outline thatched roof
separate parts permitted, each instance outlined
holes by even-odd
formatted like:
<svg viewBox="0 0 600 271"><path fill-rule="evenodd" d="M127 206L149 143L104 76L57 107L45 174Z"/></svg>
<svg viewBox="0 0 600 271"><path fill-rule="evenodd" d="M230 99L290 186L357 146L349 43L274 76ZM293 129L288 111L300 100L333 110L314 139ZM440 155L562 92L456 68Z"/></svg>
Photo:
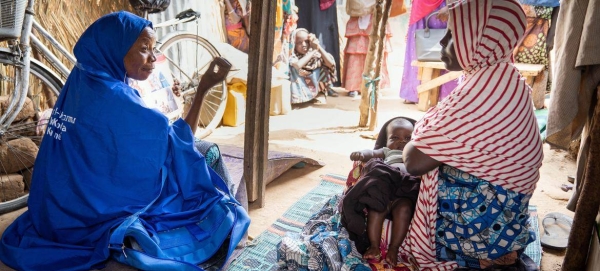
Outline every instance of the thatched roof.
<svg viewBox="0 0 600 271"><path fill-rule="evenodd" d="M36 20L47 30L68 50L72 52L73 47L79 37L88 26L103 15L120 10L125 10L133 12L132 8L127 0L38 0L35 7L36 15ZM223 20L223 11L219 0L180 0L176 1L172 1L171 6L164 12L157 14L151 14L149 19L155 22L163 21L168 18L174 18L176 13L188 8L193 8L200 11L202 15L198 23L199 29L195 29L196 25L195 23L183 27L187 30L221 42L225 41L225 36ZM61 59L66 66L72 69L72 66L67 59ZM52 48L50 48L58 57L60 54ZM39 39L43 40L38 34Z"/></svg>
<svg viewBox="0 0 600 271"><path fill-rule="evenodd" d="M78 38L89 25L102 16L111 12L122 10L132 11L129 1L121 0L37 0L35 8L36 16L36 20L45 28L66 48L71 51ZM73 66L64 59L63 63L69 67ZM53 51L58 57L59 52Z"/></svg>

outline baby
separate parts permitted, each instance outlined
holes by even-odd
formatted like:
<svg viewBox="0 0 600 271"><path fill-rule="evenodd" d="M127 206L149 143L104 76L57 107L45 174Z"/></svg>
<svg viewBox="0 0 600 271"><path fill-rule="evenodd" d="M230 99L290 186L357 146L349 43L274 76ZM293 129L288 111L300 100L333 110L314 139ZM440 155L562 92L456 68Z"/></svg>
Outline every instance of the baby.
<svg viewBox="0 0 600 271"><path fill-rule="evenodd" d="M398 253L399 247L407 234L409 225L411 221L415 202L408 197L396 196L388 205L384 212L378 212L366 206L368 211L367 218L367 233L370 245L363 255L364 259L373 259L378 260L381 256L380 245L383 222L386 217L391 216L392 224L391 238L385 260L388 264L396 265L398 260ZM402 151L404 147L410 140L414 127L412 123L406 119L402 118L397 118L390 121L385 128L385 134L378 137L385 136L387 140L386 147L372 150L365 150L352 152L350 156L351 160L366 162L374 158L379 158L384 159L384 163L393 167L397 167L403 172L407 174L402 158Z"/></svg>

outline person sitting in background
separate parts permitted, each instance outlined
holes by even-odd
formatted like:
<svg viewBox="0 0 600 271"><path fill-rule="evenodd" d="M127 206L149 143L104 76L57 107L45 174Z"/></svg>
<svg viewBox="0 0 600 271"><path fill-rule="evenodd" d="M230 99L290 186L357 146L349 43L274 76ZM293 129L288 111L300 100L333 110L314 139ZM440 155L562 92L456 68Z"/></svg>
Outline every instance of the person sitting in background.
<svg viewBox="0 0 600 271"><path fill-rule="evenodd" d="M333 82L337 81L335 70L335 63L333 57L320 46L319 41L314 34L310 34L306 29L298 28L291 35L292 42L289 44L294 47L291 50L291 56L289 60L291 88L291 103L294 104L307 102L316 99L318 104L325 104L328 91L332 86Z"/></svg>
<svg viewBox="0 0 600 271"><path fill-rule="evenodd" d="M249 49L249 42L250 26L249 21L251 4L249 0L222 0L225 5L225 12L224 16L227 35L227 42L234 47L243 52L248 53ZM245 5L241 5L246 1L247 1Z"/></svg>
<svg viewBox="0 0 600 271"><path fill-rule="evenodd" d="M420 178L411 176L407 173L403 162L402 151L406 144L410 141L414 126L414 121L401 117L397 117L390 120L384 124L378 137L375 149L352 152L350 156L352 161L359 161L364 164L357 181L347 191L342 202L342 217L359 252L363 253L363 258L377 262L381 261L382 251L385 251L385 262L394 267L398 262L398 254L400 246L406 237L416 203L419 187ZM391 233L391 239L385 243L381 242L382 227L386 218L392 220ZM366 209L366 237L365 239L363 209Z"/></svg>

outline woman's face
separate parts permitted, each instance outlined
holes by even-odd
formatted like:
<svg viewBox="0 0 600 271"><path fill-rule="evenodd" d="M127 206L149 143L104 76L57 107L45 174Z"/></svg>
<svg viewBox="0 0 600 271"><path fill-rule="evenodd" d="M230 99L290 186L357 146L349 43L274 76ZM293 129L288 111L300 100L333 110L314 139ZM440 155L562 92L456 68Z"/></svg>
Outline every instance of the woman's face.
<svg viewBox="0 0 600 271"><path fill-rule="evenodd" d="M452 31L448 28L444 37L440 41L440 45L442 46L441 55L441 61L445 63L445 68L450 71L461 71L464 69L460 65L455 51L453 39L452 35Z"/></svg>
<svg viewBox="0 0 600 271"><path fill-rule="evenodd" d="M299 31L296 33L295 42L295 49L297 53L302 54L302 55L307 53L309 48L308 33L305 31Z"/></svg>
<svg viewBox="0 0 600 271"><path fill-rule="evenodd" d="M156 41L156 35L152 28L146 27L141 33L134 44L133 44L124 58L125 69L128 77L137 80L146 80L152 72L154 68L154 63L156 60L154 53L154 48Z"/></svg>

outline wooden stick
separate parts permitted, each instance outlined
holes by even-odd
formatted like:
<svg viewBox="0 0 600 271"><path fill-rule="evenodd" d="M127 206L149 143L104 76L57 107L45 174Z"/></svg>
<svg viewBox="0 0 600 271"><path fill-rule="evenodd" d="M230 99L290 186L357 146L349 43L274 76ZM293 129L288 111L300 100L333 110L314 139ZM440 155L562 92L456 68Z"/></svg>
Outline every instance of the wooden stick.
<svg viewBox="0 0 600 271"><path fill-rule="evenodd" d="M379 78L381 73L381 68L382 66L385 47L386 29L388 19L391 8L392 0L386 0L385 7L383 11L383 16L380 24L379 39L377 50L376 66L374 76L374 78ZM369 129L370 131L374 131L377 125L377 115L379 95L379 80L373 86L373 90L375 97L374 105L370 108Z"/></svg>
<svg viewBox="0 0 600 271"><path fill-rule="evenodd" d="M590 144L586 166L581 188L580 196L577 202L573 223L569 237L568 246L561 271L576 271L585 270L588 253L596 216L598 215L600 204L600 197L598 197L600 190L600 160L600 103L597 98L594 113L592 117L590 132ZM597 96L600 96L600 89L599 87Z"/></svg>
<svg viewBox="0 0 600 271"><path fill-rule="evenodd" d="M369 37L370 41L367 55L365 61L363 72L363 75L371 79L374 79L373 74L373 65L375 58L375 52L377 45L379 31L380 20L382 13L382 7L381 5L383 0L377 0L376 8L373 13L372 24L372 31ZM370 106L369 87L365 85L369 82L369 81L363 78L361 85L360 91L362 96L361 98L361 102L359 107L360 111L360 117L358 126L362 127L366 127L369 115Z"/></svg>
<svg viewBox="0 0 600 271"><path fill-rule="evenodd" d="M462 75L462 71L452 71L445 74L434 78L417 86L417 93L420 93L425 92L436 87L438 87L445 83L446 83L459 77Z"/></svg>
<svg viewBox="0 0 600 271"><path fill-rule="evenodd" d="M249 58L248 81L247 88L243 163L244 167L244 178L247 184L249 201L257 201L259 207L264 207L265 201L265 173L267 165L268 142L271 83L272 62L274 39L274 20L276 5L276 0L253 0L251 8L253 14L258 16L251 16L252 34L250 38Z"/></svg>

